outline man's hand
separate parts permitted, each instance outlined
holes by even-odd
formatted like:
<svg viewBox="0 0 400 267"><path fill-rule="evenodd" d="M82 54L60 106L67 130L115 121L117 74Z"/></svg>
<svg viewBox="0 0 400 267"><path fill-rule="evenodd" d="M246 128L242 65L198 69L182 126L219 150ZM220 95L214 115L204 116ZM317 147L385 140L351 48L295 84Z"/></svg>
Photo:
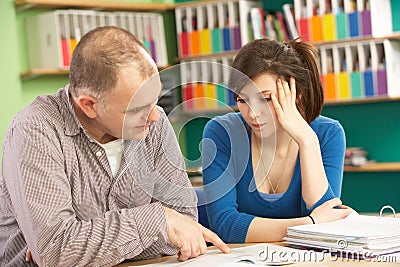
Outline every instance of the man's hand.
<svg viewBox="0 0 400 267"><path fill-rule="evenodd" d="M216 234L200 225L200 224L170 208L164 207L168 231L168 236L171 242L179 248L178 260L184 261L190 258L193 258L206 253L207 249L206 242L210 242L225 253L229 253L230 249Z"/></svg>

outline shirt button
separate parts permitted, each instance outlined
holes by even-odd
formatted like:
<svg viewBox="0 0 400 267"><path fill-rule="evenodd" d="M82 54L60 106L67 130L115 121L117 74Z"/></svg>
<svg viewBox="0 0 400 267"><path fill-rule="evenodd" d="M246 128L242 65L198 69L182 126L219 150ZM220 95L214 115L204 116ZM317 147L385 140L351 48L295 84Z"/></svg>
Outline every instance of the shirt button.
<svg viewBox="0 0 400 267"><path fill-rule="evenodd" d="M158 236L156 236L152 239L155 241L158 241L159 240Z"/></svg>
<svg viewBox="0 0 400 267"><path fill-rule="evenodd" d="M96 154L97 157L99 157L103 154L102 153L101 151L97 151Z"/></svg>

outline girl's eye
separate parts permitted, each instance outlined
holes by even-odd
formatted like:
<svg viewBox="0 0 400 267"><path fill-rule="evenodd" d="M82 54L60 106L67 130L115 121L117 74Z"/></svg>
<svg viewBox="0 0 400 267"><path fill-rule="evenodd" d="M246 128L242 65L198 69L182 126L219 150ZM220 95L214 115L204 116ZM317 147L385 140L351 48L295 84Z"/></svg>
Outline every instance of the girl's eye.
<svg viewBox="0 0 400 267"><path fill-rule="evenodd" d="M241 98L237 98L237 102L240 103L245 103L245 100Z"/></svg>
<svg viewBox="0 0 400 267"><path fill-rule="evenodd" d="M271 98L269 97L266 97L262 98L263 103L264 102L268 102L271 101Z"/></svg>

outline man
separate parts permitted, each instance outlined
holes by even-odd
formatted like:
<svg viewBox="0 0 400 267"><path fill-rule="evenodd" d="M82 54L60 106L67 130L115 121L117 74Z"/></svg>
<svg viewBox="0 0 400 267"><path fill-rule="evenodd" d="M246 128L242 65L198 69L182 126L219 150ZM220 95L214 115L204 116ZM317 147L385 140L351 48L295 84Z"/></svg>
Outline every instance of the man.
<svg viewBox="0 0 400 267"><path fill-rule="evenodd" d="M206 253L205 241L210 241L226 253L230 250L217 236L197 223L196 197L184 170L184 163L173 130L163 110L156 105L161 86L155 63L135 36L124 30L114 27L102 27L89 32L80 41L73 54L70 70L70 84L54 95L42 96L18 113L10 125L4 140L2 174L0 182L0 263L9 266L37 265L44 266L113 266L127 259L145 259L179 252L179 259L184 260Z"/></svg>

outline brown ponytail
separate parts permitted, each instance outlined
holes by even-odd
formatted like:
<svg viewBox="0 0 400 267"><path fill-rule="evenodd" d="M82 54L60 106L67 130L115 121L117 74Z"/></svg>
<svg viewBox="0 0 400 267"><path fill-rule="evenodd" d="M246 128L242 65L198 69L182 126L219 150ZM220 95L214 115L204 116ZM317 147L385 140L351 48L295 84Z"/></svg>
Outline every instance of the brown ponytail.
<svg viewBox="0 0 400 267"><path fill-rule="evenodd" d="M297 52L298 56L303 64L304 68L308 69L307 76L308 80L306 84L308 84L309 90L304 90L302 97L298 105L300 109L300 107L303 109L305 114L316 114L315 118L314 116L310 117L311 121L315 119L321 112L323 104L324 98L323 88L321 82L320 77L319 58L318 51L315 47L310 44L305 42L299 41L299 39L294 39L289 42L289 45Z"/></svg>

